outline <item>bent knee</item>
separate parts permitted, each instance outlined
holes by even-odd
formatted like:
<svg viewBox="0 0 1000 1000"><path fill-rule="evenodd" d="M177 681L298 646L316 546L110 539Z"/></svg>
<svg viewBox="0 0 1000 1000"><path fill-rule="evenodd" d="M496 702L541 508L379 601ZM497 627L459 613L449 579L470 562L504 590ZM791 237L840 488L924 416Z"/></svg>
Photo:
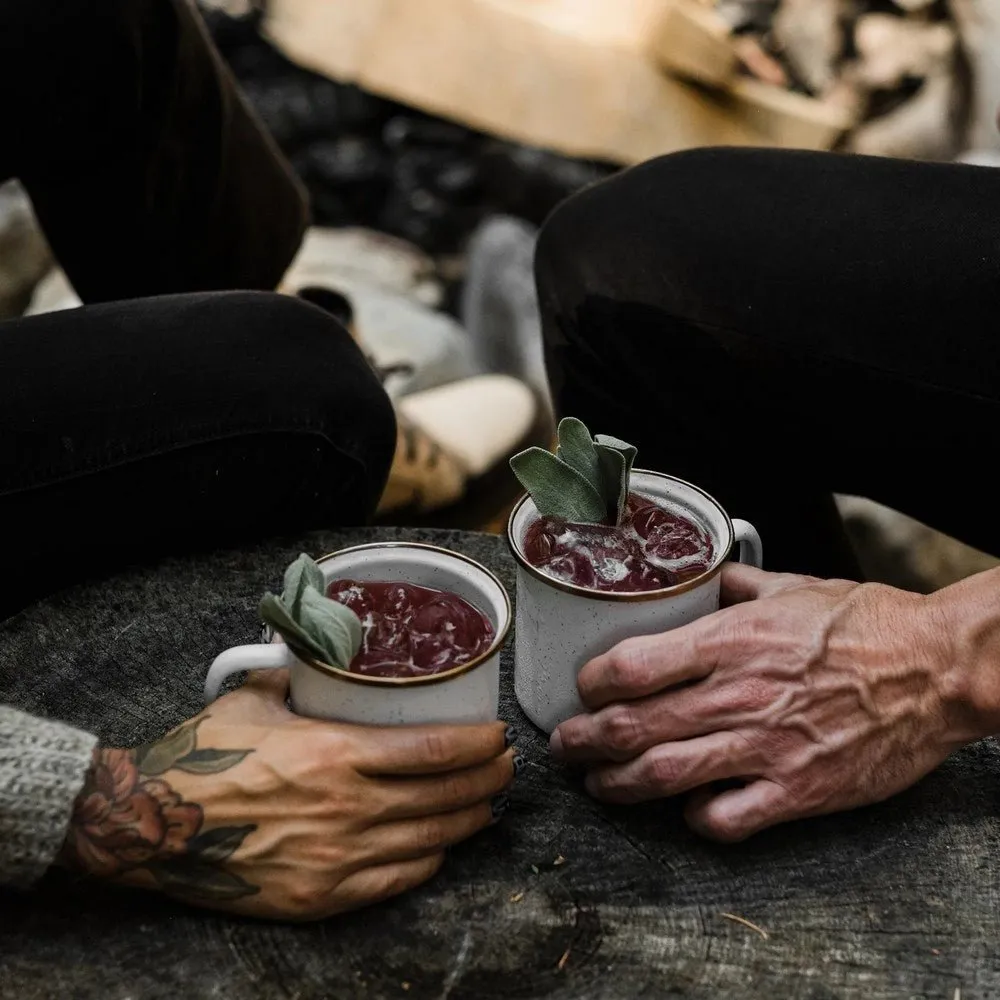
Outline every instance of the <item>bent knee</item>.
<svg viewBox="0 0 1000 1000"><path fill-rule="evenodd" d="M340 321L318 307L290 296L264 292L231 292L205 296L203 307L216 311L214 327L223 324L233 335L224 339L241 359L222 378L239 380L236 392L258 394L262 404L278 420L322 434L340 449L377 467L388 466L396 446L396 426L393 406L367 359Z"/></svg>
<svg viewBox="0 0 1000 1000"><path fill-rule="evenodd" d="M652 270L662 274L662 259L670 254L670 245L682 239L700 217L698 186L704 186L705 164L723 150L694 150L670 154L623 171L568 198L553 211L539 233L535 262L537 285L543 302L556 296L577 302L585 295L628 294L628 286Z"/></svg>
<svg viewBox="0 0 1000 1000"><path fill-rule="evenodd" d="M715 283L719 261L733 257L732 245L741 243L741 233L757 233L773 208L754 196L763 179L790 161L789 154L771 150L724 148L699 148L665 155L621 172L569 198L554 210L542 228L536 250L535 271L540 301L545 315L570 315L588 299L604 299L648 305L683 316L690 308L692 294Z"/></svg>

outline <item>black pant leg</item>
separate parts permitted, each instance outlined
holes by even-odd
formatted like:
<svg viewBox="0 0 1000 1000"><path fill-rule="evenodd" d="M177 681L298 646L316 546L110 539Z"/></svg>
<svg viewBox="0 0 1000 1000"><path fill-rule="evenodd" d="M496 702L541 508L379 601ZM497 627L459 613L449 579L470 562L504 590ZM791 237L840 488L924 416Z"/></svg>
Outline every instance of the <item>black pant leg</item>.
<svg viewBox="0 0 1000 1000"><path fill-rule="evenodd" d="M274 289L295 253L306 224L306 194L250 109L211 42L190 0L0 0L0 88L9 98L0 150L0 167L19 176L29 192L50 244L81 298L87 302L111 301L152 295L218 289Z"/></svg>
<svg viewBox="0 0 1000 1000"><path fill-rule="evenodd" d="M1000 357L995 332L1000 303L1000 172L986 168L779 151L710 149L670 155L621 174L574 197L555 212L541 233L536 264L550 374L561 411L581 416L593 429L627 437L640 447L639 464L690 478L714 493L733 515L754 520L763 535L768 567L831 576L859 574L832 501L832 491L870 496L987 550L1000 551L1000 537L992 497L991 443L1000 429Z"/></svg>
<svg viewBox="0 0 1000 1000"><path fill-rule="evenodd" d="M263 293L209 293L94 306L8 322L0 330L0 523L4 524L4 572L0 580L0 610L10 610L40 593L112 567L196 548L212 547L307 529L361 523L374 511L386 480L396 442L393 408L362 354L341 325L317 308L287 297Z"/></svg>

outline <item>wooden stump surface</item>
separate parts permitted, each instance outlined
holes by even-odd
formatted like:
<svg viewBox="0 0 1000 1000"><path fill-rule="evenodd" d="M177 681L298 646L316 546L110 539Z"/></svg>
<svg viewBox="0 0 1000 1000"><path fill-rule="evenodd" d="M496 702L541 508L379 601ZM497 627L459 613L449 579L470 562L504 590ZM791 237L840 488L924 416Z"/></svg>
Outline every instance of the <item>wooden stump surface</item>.
<svg viewBox="0 0 1000 1000"><path fill-rule="evenodd" d="M77 1000L382 998L598 998L633 1000L644 997L885 1000L916 997L968 1000L1000 996L1000 755L991 741L964 750L914 789L877 808L783 827L738 846L714 846L685 831L677 803L607 809L584 796L578 777L552 763L544 740L515 707L510 650L504 660L502 716L518 726L527 765L512 796L512 808L499 826L452 851L443 872L426 886L392 903L313 925L266 924L198 911L156 896L96 886L54 872L33 893L0 892L0 996L31 1000L54 997ZM198 710L204 669L221 648L257 638L256 600L300 550L320 553L374 538L409 537L457 548L490 565L513 591L513 566L501 538L456 532L382 529L280 541L260 548L173 561L64 591L0 626L0 699L97 730L105 741L121 745L151 738ZM736 916L757 924L767 936L737 921Z"/></svg>

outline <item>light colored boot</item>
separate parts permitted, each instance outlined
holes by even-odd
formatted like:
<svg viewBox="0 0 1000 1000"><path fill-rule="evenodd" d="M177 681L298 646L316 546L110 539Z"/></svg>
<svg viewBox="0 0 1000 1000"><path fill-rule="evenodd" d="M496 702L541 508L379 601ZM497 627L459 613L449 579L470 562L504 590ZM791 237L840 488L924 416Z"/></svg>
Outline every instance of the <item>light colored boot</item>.
<svg viewBox="0 0 1000 1000"><path fill-rule="evenodd" d="M518 451L535 423L537 404L533 391L519 380L505 375L479 375L394 398L393 402L397 418L397 443L389 478L376 514L382 515L405 508L424 514L455 504L465 496L470 481L487 474ZM298 295L337 318L367 355L368 351L364 322L357 322L352 297L332 288L309 286L298 289ZM369 355L369 362L383 382L403 372L380 364Z"/></svg>
<svg viewBox="0 0 1000 1000"><path fill-rule="evenodd" d="M387 486L379 505L378 516L407 507L426 514L462 500L471 481L485 475L516 453L533 427L538 407L533 393L524 383L505 375L482 375L406 396L397 401L398 442Z"/></svg>

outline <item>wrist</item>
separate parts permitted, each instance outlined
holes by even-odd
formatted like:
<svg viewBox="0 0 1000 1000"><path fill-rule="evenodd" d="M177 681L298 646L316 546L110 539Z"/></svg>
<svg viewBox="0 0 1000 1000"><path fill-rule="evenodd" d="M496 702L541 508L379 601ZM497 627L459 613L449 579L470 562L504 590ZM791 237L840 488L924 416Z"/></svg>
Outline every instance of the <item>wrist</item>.
<svg viewBox="0 0 1000 1000"><path fill-rule="evenodd" d="M1000 568L981 573L939 591L926 598L931 615L934 638L943 654L942 676L945 699L956 720L956 730L965 742L1000 733L1000 600Z"/></svg>
<svg viewBox="0 0 1000 1000"><path fill-rule="evenodd" d="M134 862L140 854L147 862L155 857L162 839L157 805L142 791L135 750L96 746L80 793L75 800L65 840L56 863L77 873L94 877L134 882Z"/></svg>
<svg viewBox="0 0 1000 1000"><path fill-rule="evenodd" d="M92 751L91 762L86 773L82 787L73 804L64 842L56 859L55 864L81 874L100 874L92 869L92 858L87 850L86 821L88 806L97 786L99 769L105 749L97 745Z"/></svg>
<svg viewBox="0 0 1000 1000"><path fill-rule="evenodd" d="M199 727L208 717L199 715L156 741L134 749L96 748L82 789L74 804L71 821L57 862L79 873L146 888L154 888L197 902L234 900L257 893L260 889L229 869L229 859L257 825L220 825L218 810L208 831L203 830L205 811L201 803L217 784L210 776L235 768L251 750L199 747Z"/></svg>

